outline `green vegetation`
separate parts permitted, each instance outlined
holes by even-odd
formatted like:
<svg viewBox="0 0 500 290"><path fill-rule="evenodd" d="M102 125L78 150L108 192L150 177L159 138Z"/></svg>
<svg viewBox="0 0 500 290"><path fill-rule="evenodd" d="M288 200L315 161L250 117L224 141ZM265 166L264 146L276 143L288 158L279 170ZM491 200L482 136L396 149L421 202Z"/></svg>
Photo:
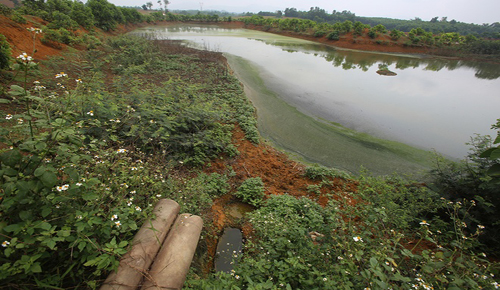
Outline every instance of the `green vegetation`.
<svg viewBox="0 0 500 290"><path fill-rule="evenodd" d="M11 51L10 46L5 37L3 34L0 34L0 70L7 69L9 68L11 61Z"/></svg>
<svg viewBox="0 0 500 290"><path fill-rule="evenodd" d="M492 178L495 183L500 183L500 163L499 165L500 158L500 133L497 137L493 142L493 144L499 144L495 147L491 146L484 146L487 147L491 147L483 152L478 156L485 159L482 160L491 160L486 166L486 174ZM493 129L500 130L500 118L497 123L492 126Z"/></svg>
<svg viewBox="0 0 500 290"><path fill-rule="evenodd" d="M384 180L362 175L357 191L330 191L331 179L325 178L322 187L330 192L332 198L326 207L321 207L313 200L306 198L297 198L289 195L271 196L264 205L246 217L255 230L245 243L244 253L231 273L220 272L212 274L206 279L199 279L193 274L186 284L186 289L429 289L492 289L497 287L498 268L486 259L486 254L472 250L478 245L477 236L483 233L484 226L466 223L472 201L452 202L444 199L424 186L409 183L398 177L391 177Z"/></svg>
<svg viewBox="0 0 500 290"><path fill-rule="evenodd" d="M457 163L441 158L437 160L436 168L432 171L430 179L430 188L438 193L442 196L453 201L459 201L463 199L475 200L474 204L469 210L471 214L465 221L468 224L480 224L486 227L485 234L479 237L479 241L487 247L492 253L499 253L500 249L500 236L499 223L496 216L500 207L500 192L498 175L498 169L500 166L498 155L498 147L493 146L491 138L483 136L477 136L471 141L472 150L467 160ZM500 139L500 131L495 141L497 144ZM499 129L498 122L493 128Z"/></svg>
<svg viewBox="0 0 500 290"><path fill-rule="evenodd" d="M306 176L312 180L317 180L328 179L328 177L335 178L335 177L339 177L345 179L351 178L351 177L348 173L335 169L324 167L322 166L316 165L314 166L310 166L306 168L305 175Z"/></svg>
<svg viewBox="0 0 500 290"><path fill-rule="evenodd" d="M115 29L117 24L145 22L145 18L135 8L130 8L118 7L105 0L94 0L88 1L84 4L78 1L62 0L57 0L39 1L31 0L29 1L23 1L23 6L15 9L13 16L17 13L37 16L49 22L49 28L55 29L64 28L71 31L78 29L81 26L85 28L90 29L95 26L104 30L111 30Z"/></svg>
<svg viewBox="0 0 500 290"><path fill-rule="evenodd" d="M490 34L486 34L482 37L478 34L470 34L462 35L458 32L437 32L430 31L418 26L413 27L402 31L408 31L407 34L399 30L401 27L389 26L379 23L372 27L368 24L363 24L362 19L353 23L351 19L359 19L350 17L342 22L339 19L343 19L344 17L339 18L334 21L325 22L320 19L305 17L308 19L286 18L265 18L259 15L253 15L250 17L242 18L243 23L265 27L266 31L273 29L280 31L289 31L319 37L326 35L329 40L339 40L341 36L353 32L353 36L357 37L365 35L373 39L377 38L380 35L388 35L393 41L397 41L401 40L407 46L432 48L437 49L442 53L445 51L455 54L474 54L499 57L500 53L500 31L492 39L483 37L491 37ZM285 16L296 17L294 13L287 13L285 9ZM375 39L375 43L382 44L383 42ZM387 31L392 28L391 32Z"/></svg>
<svg viewBox="0 0 500 290"><path fill-rule="evenodd" d="M265 193L264 195L265 190L263 181L258 177L254 178L249 178L245 180L234 194L235 196L239 198L243 201L257 207L262 204Z"/></svg>
<svg viewBox="0 0 500 290"><path fill-rule="evenodd" d="M491 24L481 24L483 25L463 23L455 20L448 21L447 17L443 17L439 20L437 16L428 21L424 21L420 18L416 18L412 20L405 20L376 17L367 17L357 16L353 12L343 10L342 12L334 10L331 14L325 10L318 7L311 7L309 11L299 11L295 8L286 8L283 16L311 20L320 23L326 23L331 24L348 21L355 22L359 22L368 26L382 25L390 30L395 29L408 32L412 29L421 28L434 34L443 33L456 32L463 35L467 35L472 34L478 37L493 38L500 39L500 23L496 22ZM273 14L266 15L278 17L278 13ZM258 15L266 16L259 13ZM253 16L251 14L247 16Z"/></svg>
<svg viewBox="0 0 500 290"><path fill-rule="evenodd" d="M176 166L196 166L222 154L232 156L237 153L231 142L231 131L237 119L253 118L253 109L246 99L237 80L227 74L219 61L220 54L207 52L196 54L181 46L131 37L120 37L108 40L102 48L50 60L41 71L29 55L23 54L16 59L15 70L19 73L2 103L12 104L12 111L3 112L0 140L5 145L0 153L1 205L0 233L2 241L0 284L15 288L71 287L96 288L126 251L129 242L158 198L171 198L180 202L183 211L199 215L209 208L214 198L228 191L225 176L203 174L189 180L174 174ZM109 80L105 74L111 67L115 72ZM78 59L75 63L63 59ZM246 124L256 124L250 120Z"/></svg>

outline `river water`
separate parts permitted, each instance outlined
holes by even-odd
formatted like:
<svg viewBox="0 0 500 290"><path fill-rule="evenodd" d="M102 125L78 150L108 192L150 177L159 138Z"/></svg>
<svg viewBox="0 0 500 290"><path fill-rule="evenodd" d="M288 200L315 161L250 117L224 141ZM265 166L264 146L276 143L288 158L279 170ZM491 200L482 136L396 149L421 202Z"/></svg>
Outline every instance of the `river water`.
<svg viewBox="0 0 500 290"><path fill-rule="evenodd" d="M263 32L243 29L230 29L209 25L194 26L181 24L164 27L149 27L133 32L140 34L154 34L157 38L186 40L191 46L223 52L236 75L245 86L246 93L257 109L260 133L268 140L304 160L352 172L359 172L361 165L378 175L394 172L415 172L428 168L432 158L428 151L435 151L452 158L464 158L469 148L466 144L474 134L489 135L496 134L490 128L500 116L500 65L476 62L427 58L422 56L375 53L341 49L304 40L291 38ZM376 73L380 66L385 66L398 76L382 76Z"/></svg>

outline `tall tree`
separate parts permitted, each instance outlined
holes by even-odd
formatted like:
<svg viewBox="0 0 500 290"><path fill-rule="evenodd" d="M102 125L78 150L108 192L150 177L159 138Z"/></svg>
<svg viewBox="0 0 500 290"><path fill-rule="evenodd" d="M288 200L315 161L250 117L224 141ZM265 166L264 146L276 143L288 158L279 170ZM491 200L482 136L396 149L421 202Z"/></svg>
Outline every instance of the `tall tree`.
<svg viewBox="0 0 500 290"><path fill-rule="evenodd" d="M92 13L94 16L96 26L102 29L107 31L112 30L116 27L117 23L124 23L124 17L121 11L114 5L105 0L87 0L86 6L90 8Z"/></svg>

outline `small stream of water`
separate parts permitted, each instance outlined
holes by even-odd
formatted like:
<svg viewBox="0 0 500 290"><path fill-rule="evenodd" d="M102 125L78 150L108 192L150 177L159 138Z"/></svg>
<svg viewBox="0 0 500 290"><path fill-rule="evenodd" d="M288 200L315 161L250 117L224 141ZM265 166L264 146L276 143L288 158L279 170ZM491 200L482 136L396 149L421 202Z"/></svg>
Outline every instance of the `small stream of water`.
<svg viewBox="0 0 500 290"><path fill-rule="evenodd" d="M242 234L240 230L236 228L225 228L223 235L219 239L216 255L215 262L215 271L222 271L228 273L234 268L237 262L236 261L242 253Z"/></svg>

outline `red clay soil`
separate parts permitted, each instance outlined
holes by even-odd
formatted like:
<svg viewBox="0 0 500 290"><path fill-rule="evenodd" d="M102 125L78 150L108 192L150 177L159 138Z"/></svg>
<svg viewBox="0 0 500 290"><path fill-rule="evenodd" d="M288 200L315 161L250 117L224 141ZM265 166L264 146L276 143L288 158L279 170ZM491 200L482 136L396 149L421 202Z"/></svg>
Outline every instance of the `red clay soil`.
<svg viewBox="0 0 500 290"><path fill-rule="evenodd" d="M319 183L319 181L313 181L305 177L305 166L295 161L289 159L287 155L264 143L256 145L245 139L245 135L238 126L233 132L233 143L237 148L240 154L234 158L229 159L215 160L207 167L206 172L212 173L213 172L224 173L229 165L237 175L231 178L230 183L238 185L244 180L251 177L260 177L265 185L266 195L280 195L287 194L299 197L304 197L317 198L317 194L312 194L307 191L308 186ZM339 191L346 185L342 179L335 179L331 188ZM355 190L355 187L348 186L347 190ZM323 206L327 203L322 203Z"/></svg>
<svg viewBox="0 0 500 290"><path fill-rule="evenodd" d="M373 39L366 36L368 30L365 31L364 36L360 36L354 37L353 32L351 32L341 36L339 40L329 40L326 36L320 37L315 37L311 35L301 33L297 33L289 31L283 31L273 28L269 29L265 29L261 26L249 25L245 25L243 22L235 21L230 24L224 24L233 27L244 28L262 31L312 41L338 47L358 50L396 53L415 54L424 54L431 53L430 49L422 47L412 47L404 46L404 40L394 41L387 35L380 35Z"/></svg>
<svg viewBox="0 0 500 290"><path fill-rule="evenodd" d="M67 46L63 44L59 44L60 48L56 48L43 44L40 40L42 36L40 34L36 35L35 42L33 39L33 33L28 30L28 28L40 28L48 23L37 17L25 16L27 23L23 24L15 22L6 16L0 15L0 34L4 35L9 43L11 48L13 57L17 57L24 52L33 57L35 61L49 57L47 56L58 55ZM36 51L34 55L32 54L35 47Z"/></svg>
<svg viewBox="0 0 500 290"><path fill-rule="evenodd" d="M11 48L12 54L14 58L25 52L29 55L33 57L35 61L47 58L54 55L60 55L67 47L67 45L60 43L55 43L52 45L48 45L41 42L42 34L37 34L34 41L33 38L34 34L27 29L30 28L41 28L49 23L37 17L24 15L28 23L24 24L15 22L6 16L0 15L0 34L4 35L9 43ZM118 35L146 25L147 24L139 24L137 25L119 25L114 31L108 32L99 31L103 35ZM73 32L76 35L88 32L82 28ZM32 53L35 48L35 54Z"/></svg>
<svg viewBox="0 0 500 290"><path fill-rule="evenodd" d="M308 187L319 183L321 181L313 181L305 176L305 165L299 163L289 159L287 155L264 143L256 145L246 139L244 134L238 125L233 132L233 143L237 148L240 154L234 158L226 158L214 160L204 171L208 173L225 173L231 167L235 174L229 181L234 191L246 178L260 177L264 183L266 197L273 195L280 195L287 194L298 197L306 197L316 201L324 207L328 202L327 193L357 192L357 182L337 178L333 179L330 186L322 188L319 195L315 193L308 191ZM211 228L211 238L207 238L207 248L209 257L214 257L217 246L217 238L225 227L232 226L232 221L225 211L226 206L234 200L232 194L226 194L214 202L211 208L211 213L213 224ZM244 237L251 236L252 228L250 224L246 223L241 226ZM211 271L213 260L206 265L205 272Z"/></svg>

